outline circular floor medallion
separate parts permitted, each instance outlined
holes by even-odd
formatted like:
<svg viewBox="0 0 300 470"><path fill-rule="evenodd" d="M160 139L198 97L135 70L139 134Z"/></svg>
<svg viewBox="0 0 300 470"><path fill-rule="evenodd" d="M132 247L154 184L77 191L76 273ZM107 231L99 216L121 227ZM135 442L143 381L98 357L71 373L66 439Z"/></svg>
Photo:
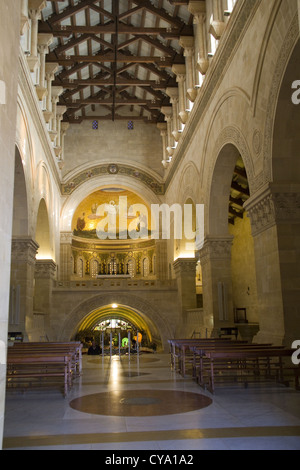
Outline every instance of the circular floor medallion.
<svg viewBox="0 0 300 470"><path fill-rule="evenodd" d="M189 412L201 409L211 405L212 399L200 394L181 391L157 390L117 390L109 392L100 393L83 396L73 400L70 403L71 408L81 412L92 414L111 416L152 416L176 414Z"/></svg>

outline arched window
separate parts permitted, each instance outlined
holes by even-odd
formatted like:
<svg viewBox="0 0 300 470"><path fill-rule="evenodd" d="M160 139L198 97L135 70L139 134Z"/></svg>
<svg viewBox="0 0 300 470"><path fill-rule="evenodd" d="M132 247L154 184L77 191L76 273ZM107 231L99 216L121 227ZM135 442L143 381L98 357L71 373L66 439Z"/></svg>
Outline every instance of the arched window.
<svg viewBox="0 0 300 470"><path fill-rule="evenodd" d="M153 256L152 265L152 271L153 275L156 275L156 255Z"/></svg>
<svg viewBox="0 0 300 470"><path fill-rule="evenodd" d="M125 261L125 274L128 274L132 277L134 277L136 272L136 264L134 258L130 258Z"/></svg>
<svg viewBox="0 0 300 470"><path fill-rule="evenodd" d="M99 270L99 264L97 260L96 259L92 259L90 265L90 273L93 278L96 278L98 274Z"/></svg>
<svg viewBox="0 0 300 470"><path fill-rule="evenodd" d="M116 275L117 273L117 262L115 258L111 258L111 259L108 265L108 274L112 275Z"/></svg>
<svg viewBox="0 0 300 470"><path fill-rule="evenodd" d="M143 259L142 266L142 273L143 277L148 277L150 272L150 266L149 259L150 258L146 257Z"/></svg>
<svg viewBox="0 0 300 470"><path fill-rule="evenodd" d="M78 258L77 263L77 276L81 278L84 276L84 262L82 258Z"/></svg>

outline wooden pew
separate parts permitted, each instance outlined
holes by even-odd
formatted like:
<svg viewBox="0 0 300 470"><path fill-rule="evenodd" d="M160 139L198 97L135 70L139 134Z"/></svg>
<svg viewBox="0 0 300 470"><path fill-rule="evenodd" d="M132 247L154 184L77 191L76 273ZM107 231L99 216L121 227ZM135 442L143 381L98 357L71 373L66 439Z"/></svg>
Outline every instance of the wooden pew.
<svg viewBox="0 0 300 470"><path fill-rule="evenodd" d="M72 363L73 371L75 375L81 375L82 371L82 344L79 342L26 342L22 343L15 343L14 346L9 348L9 352L14 352L23 351L24 353L33 352L41 353L45 352L49 352L53 353L56 352L60 352L73 353L73 358Z"/></svg>
<svg viewBox="0 0 300 470"><path fill-rule="evenodd" d="M187 352L192 348L197 346L199 347L207 345L220 344L225 344L232 341L230 338L200 338L186 339L180 338L182 339L172 339L168 340L169 345L170 345L171 365L174 370L178 370L183 376L185 376L186 370ZM179 365L176 367L176 363Z"/></svg>
<svg viewBox="0 0 300 470"><path fill-rule="evenodd" d="M248 380L261 381L262 377L269 380L272 379L287 386L289 385L288 381L284 378L285 367L283 362L283 358L291 357L294 350L286 349L283 347L254 345L253 347L238 347L230 349L224 349L206 350L199 369L198 381L201 386L208 389L213 394L215 390L215 383L218 378L223 380L228 379L232 382L240 380L246 385L250 382Z"/></svg>
<svg viewBox="0 0 300 470"><path fill-rule="evenodd" d="M72 369L71 365L72 359L72 353L59 352L50 353L26 352L21 350L18 354L16 351L12 352L8 351L7 358L7 386L16 388L20 387L22 388L29 387L32 380L37 379L63 379L63 393L66 398L72 384Z"/></svg>

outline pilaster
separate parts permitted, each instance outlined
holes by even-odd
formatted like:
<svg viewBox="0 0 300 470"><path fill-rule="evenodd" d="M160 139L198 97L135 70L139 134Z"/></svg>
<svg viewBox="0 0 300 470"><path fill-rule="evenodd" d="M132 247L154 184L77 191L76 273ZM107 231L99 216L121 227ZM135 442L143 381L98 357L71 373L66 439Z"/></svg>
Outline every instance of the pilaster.
<svg viewBox="0 0 300 470"><path fill-rule="evenodd" d="M206 1L205 0L201 1L190 1L188 7L189 11L193 14L194 18L194 22L196 25L196 38L197 44L195 45L197 52L197 67L199 71L202 75L206 74L209 64L207 52L206 22Z"/></svg>
<svg viewBox="0 0 300 470"><path fill-rule="evenodd" d="M225 237L207 237L204 242L202 249L198 251L202 270L203 284L203 290L204 320L206 327L210 330L233 323L234 317L232 297L231 255L231 251L233 239L232 235Z"/></svg>
<svg viewBox="0 0 300 470"><path fill-rule="evenodd" d="M186 123L188 119L188 113L186 110L186 102L185 89L186 73L186 69L185 65L180 64L176 64L172 66L172 71L175 73L176 77L176 81L178 82L179 94L179 115L180 119L183 124L187 124Z"/></svg>
<svg viewBox="0 0 300 470"><path fill-rule="evenodd" d="M192 309L196 308L197 304L196 299L196 270L197 260L194 258L179 258L172 263L177 280L179 301L181 306L182 313L188 309Z"/></svg>
<svg viewBox="0 0 300 470"><path fill-rule="evenodd" d="M283 342L290 346L292 340L300 335L300 292L298 286L300 282L300 185L286 184L270 184L252 196L245 204L245 208L249 214L254 242L256 268L260 331L258 335L259 339L275 342L279 345Z"/></svg>

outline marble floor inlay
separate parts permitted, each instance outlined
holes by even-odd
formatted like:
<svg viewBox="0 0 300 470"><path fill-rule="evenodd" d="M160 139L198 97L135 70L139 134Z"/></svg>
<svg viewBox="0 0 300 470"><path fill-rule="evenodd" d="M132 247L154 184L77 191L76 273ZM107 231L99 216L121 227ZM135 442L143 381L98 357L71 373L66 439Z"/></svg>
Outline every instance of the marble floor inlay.
<svg viewBox="0 0 300 470"><path fill-rule="evenodd" d="M83 396L70 402L72 408L82 412L101 415L122 416L153 416L175 414L180 410L180 413L185 413L201 409L212 404L212 399L200 394L181 391L155 390L139 390L135 389L127 391L114 391Z"/></svg>

